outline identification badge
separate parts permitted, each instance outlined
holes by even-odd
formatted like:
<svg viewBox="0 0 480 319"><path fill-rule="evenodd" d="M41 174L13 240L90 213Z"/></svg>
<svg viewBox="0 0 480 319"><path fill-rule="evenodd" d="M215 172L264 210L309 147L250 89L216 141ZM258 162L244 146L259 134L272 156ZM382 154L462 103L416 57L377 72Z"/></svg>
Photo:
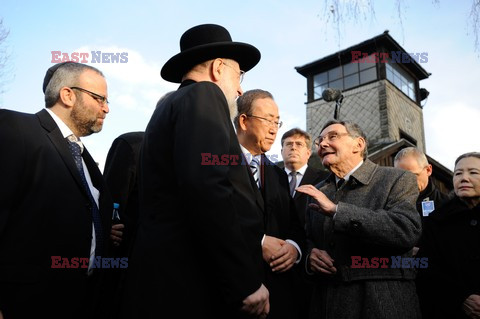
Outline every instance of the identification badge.
<svg viewBox="0 0 480 319"><path fill-rule="evenodd" d="M422 215L425 217L429 215L429 214L435 210L434 201L430 201L426 200L427 201L422 201Z"/></svg>

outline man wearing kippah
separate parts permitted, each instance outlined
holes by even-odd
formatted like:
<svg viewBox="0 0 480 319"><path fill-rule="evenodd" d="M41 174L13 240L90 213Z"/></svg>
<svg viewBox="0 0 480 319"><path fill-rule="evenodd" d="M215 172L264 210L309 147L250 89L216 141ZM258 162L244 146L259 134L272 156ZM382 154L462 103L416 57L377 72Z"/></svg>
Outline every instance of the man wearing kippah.
<svg viewBox="0 0 480 319"><path fill-rule="evenodd" d="M62 63L53 66L47 71L43 86L46 108L35 114L28 114L0 109L0 310L6 318L95 318L99 315L94 305L100 293L99 280L102 273L100 269L94 269L93 260L107 254L112 203L101 174L95 162L79 138L101 131L108 110L107 85L103 74L95 68L77 63Z"/></svg>
<svg viewBox="0 0 480 319"><path fill-rule="evenodd" d="M241 164L241 152L231 120L235 114L236 106L235 101L243 92L240 84L245 73L260 61L260 52L249 44L232 41L229 33L223 26L208 24L193 27L185 32L180 39L180 52L165 63L160 74L167 81L181 83L179 88L158 105L147 127L140 162L140 203L139 226L128 268L121 315L125 318L194 318L199 319L265 317L269 311L268 291L264 285L261 242L263 234L263 218L261 209L255 201L254 191L249 179L248 167Z"/></svg>

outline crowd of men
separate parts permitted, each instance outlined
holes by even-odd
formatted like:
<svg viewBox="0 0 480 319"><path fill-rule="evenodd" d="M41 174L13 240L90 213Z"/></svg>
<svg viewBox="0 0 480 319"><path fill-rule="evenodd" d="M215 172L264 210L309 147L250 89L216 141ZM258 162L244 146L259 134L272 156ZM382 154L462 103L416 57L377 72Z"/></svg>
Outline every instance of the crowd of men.
<svg viewBox="0 0 480 319"><path fill-rule="evenodd" d="M261 53L253 45L233 41L228 31L219 25L205 24L188 29L180 39L181 51L166 62L161 71L162 78L181 85L161 98L144 132L131 132L118 137L111 146L103 176L79 138L100 132L109 109L106 79L98 69L78 63L60 63L47 70L43 86L46 108L34 114L0 110L0 291L0 318L8 319L41 317L56 318L290 318L422 318L415 283L416 267L395 267L392 259L410 260L416 251L422 231L422 220L445 200L429 178L433 171L424 154L413 147L397 153L394 167L381 167L367 158L368 139L358 123L334 120L325 123L314 142L308 133L298 128L289 129L280 139L284 167L280 167L266 155L276 141L281 123L278 105L271 93L260 89L243 92L241 85L244 74L260 61ZM239 159L226 165L203 165L202 153ZM128 267L116 272L105 266L105 260L112 257L128 258ZM111 225L113 202L120 203L121 224ZM325 171L307 165L313 151L319 155ZM374 267L381 260L388 261L385 267ZM61 267L53 267L53 260L60 261Z"/></svg>

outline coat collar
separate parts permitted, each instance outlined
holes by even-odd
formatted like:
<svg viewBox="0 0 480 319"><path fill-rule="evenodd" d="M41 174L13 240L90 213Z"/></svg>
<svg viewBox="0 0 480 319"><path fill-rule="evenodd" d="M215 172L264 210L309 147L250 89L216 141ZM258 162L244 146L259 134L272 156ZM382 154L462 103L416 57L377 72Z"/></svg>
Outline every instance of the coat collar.
<svg viewBox="0 0 480 319"><path fill-rule="evenodd" d="M355 179L355 181L360 183L364 185L368 185L371 181L373 178L374 174L378 167L378 165L374 163L367 159L366 159L360 167L352 173L353 174L349 177Z"/></svg>

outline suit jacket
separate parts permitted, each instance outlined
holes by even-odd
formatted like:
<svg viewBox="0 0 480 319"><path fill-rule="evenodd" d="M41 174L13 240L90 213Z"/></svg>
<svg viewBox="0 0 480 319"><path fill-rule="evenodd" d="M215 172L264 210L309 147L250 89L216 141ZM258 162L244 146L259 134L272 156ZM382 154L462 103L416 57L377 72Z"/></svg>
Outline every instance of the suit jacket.
<svg viewBox="0 0 480 319"><path fill-rule="evenodd" d="M255 201L254 192L248 176L248 167L241 165L241 150L231 122L227 102L223 93L215 83L186 81L157 107L147 127L140 162L140 192L141 206L138 230L128 268L122 313L125 318L156 318L174 313L176 318L234 318L238 315L243 299L260 288L264 277L262 260L261 241L263 234L263 214Z"/></svg>
<svg viewBox="0 0 480 319"><path fill-rule="evenodd" d="M355 171L341 188L337 190L333 174L315 187L321 191L331 200L337 204L337 210L334 219L308 207L306 218L307 246L307 258L313 247L327 251L333 260L337 271L336 275L327 275L315 274L319 284L315 287L314 296L318 302L312 302L312 315L319 318L347 318L351 317L360 318L419 318L419 310L413 281L415 270L411 268L376 267L368 268L352 268L352 256L359 256L363 258L388 258L391 262L392 256L411 257L411 251L421 233L421 221L415 207L415 203L418 193L415 176L410 172L388 167L381 167L367 160ZM321 297L326 292L336 297L327 302ZM368 309L376 309L371 312L364 312ZM347 308L349 302L353 305ZM400 308L397 303L402 304Z"/></svg>
<svg viewBox="0 0 480 319"><path fill-rule="evenodd" d="M323 180L328 177L329 173L327 172L315 169L309 166L307 166L305 173L302 178L299 186L304 185L315 185L319 183ZM308 197L305 193L295 192L294 197L295 204L298 214L301 225L304 226L305 224L305 216L307 204Z"/></svg>
<svg viewBox="0 0 480 319"><path fill-rule="evenodd" d="M121 221L125 226L124 232L121 245L120 254L126 255L129 247L131 243L138 219L139 205L138 182L138 164L140 151L144 136L144 132L130 132L121 135L114 140L108 153L105 165L104 174L105 180L114 202L119 204L119 210Z"/></svg>
<svg viewBox="0 0 480 319"><path fill-rule="evenodd" d="M307 319L309 311L311 297L313 286L304 273L304 263L302 262L294 269L295 273L295 281L294 286L296 302L300 313L299 318L302 319ZM329 173L325 171L315 169L308 165L300 182L298 186L305 185L316 185L329 176ZM308 199L308 195L299 192L295 192L294 197L295 206L301 226L305 229L305 218Z"/></svg>
<svg viewBox="0 0 480 319"><path fill-rule="evenodd" d="M261 190L254 186L256 193L264 200L265 235L271 236L285 240L290 239L296 242L303 251L305 240L305 235L303 227L300 223L296 211L294 202L290 195L288 179L286 173L269 160L265 155L262 155L261 178ZM295 278L293 274L293 268L284 273L274 273L266 262L264 262L266 274L266 285L270 293L270 303L271 307L269 318L275 319L279 318L292 319L297 318L298 314L293 288ZM251 182L254 183L253 176L251 176Z"/></svg>
<svg viewBox="0 0 480 319"><path fill-rule="evenodd" d="M30 318L29 311L52 318L65 318L67 311L71 317L93 316L88 314L90 302L85 297L95 295L95 291L87 290L87 284L102 272L94 269L94 275L87 279L86 269L74 264L68 269L53 269L52 255L67 258L89 258L92 238L92 220L91 205L74 162L67 143L58 127L45 109L35 114L28 114L5 110L0 110L0 220L0 307L6 318ZM82 155L94 185L100 192L99 204L105 241L109 238L112 203L97 165L85 148Z"/></svg>

